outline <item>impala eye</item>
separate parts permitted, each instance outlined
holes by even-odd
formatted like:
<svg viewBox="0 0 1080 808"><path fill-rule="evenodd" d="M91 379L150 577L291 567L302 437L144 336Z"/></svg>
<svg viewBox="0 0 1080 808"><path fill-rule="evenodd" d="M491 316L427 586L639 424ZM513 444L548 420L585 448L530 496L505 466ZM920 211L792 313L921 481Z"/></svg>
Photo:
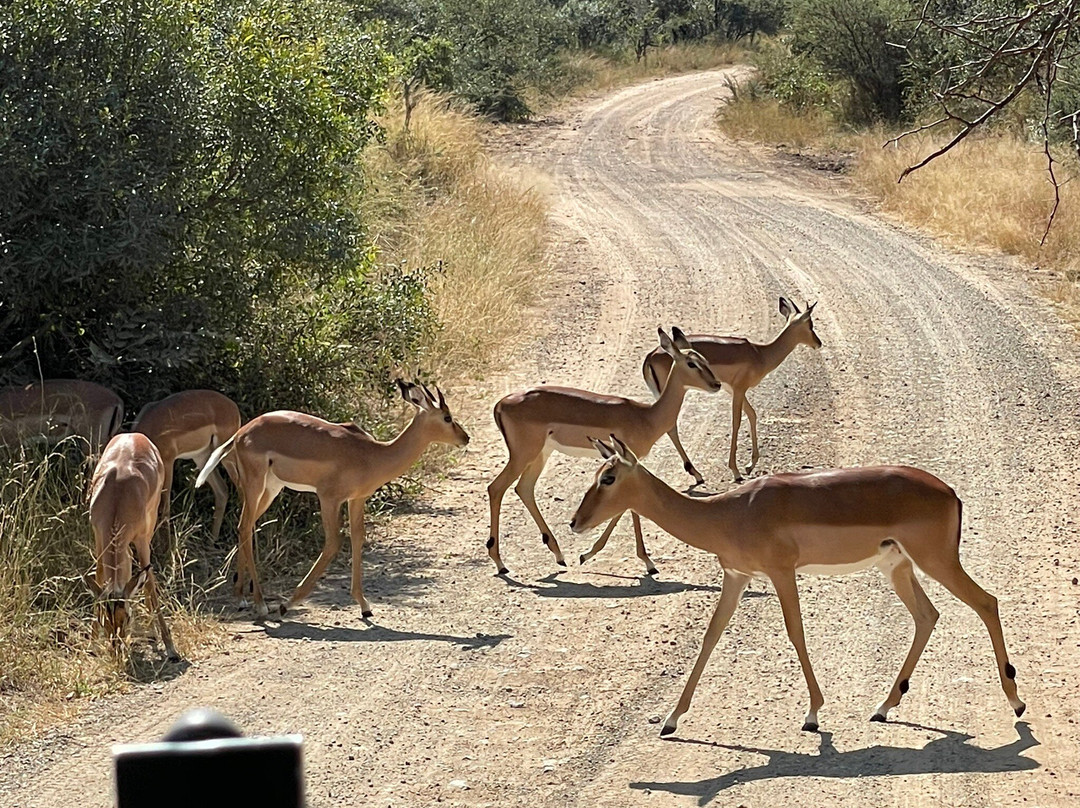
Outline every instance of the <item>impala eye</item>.
<svg viewBox="0 0 1080 808"><path fill-rule="evenodd" d="M690 361L689 365L688 365L690 369L692 369L696 370L698 367L696 363Z"/></svg>
<svg viewBox="0 0 1080 808"><path fill-rule="evenodd" d="M444 417L444 421L448 423L452 423L452 416L448 415Z"/></svg>
<svg viewBox="0 0 1080 808"><path fill-rule="evenodd" d="M601 477L600 482L601 485L612 485L615 481L615 474L608 474Z"/></svg>

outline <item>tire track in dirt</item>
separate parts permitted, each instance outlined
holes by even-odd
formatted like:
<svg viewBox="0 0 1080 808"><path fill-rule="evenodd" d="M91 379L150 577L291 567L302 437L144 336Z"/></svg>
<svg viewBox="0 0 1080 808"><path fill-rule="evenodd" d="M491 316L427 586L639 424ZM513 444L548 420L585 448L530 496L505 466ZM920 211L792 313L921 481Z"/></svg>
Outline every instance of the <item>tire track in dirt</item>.
<svg viewBox="0 0 1080 808"><path fill-rule="evenodd" d="M548 125L505 130L507 157L551 176L555 259L533 332L501 375L468 391L481 403L465 422L475 440L415 512L371 531L364 575L377 625L367 626L347 599L347 568L339 561L308 607L286 623L255 626L239 618L227 652L202 661L178 678L94 705L75 724L10 750L0 766L0 805L109 804L108 744L157 738L180 710L199 703L219 706L251 733L303 733L310 805L702 805L1073 805L1080 790L1075 676L1078 665L1075 511L1078 437L1075 342L1017 270L997 261L956 256L862 211L806 173L750 154L715 135L710 120L734 70L650 82L584 105ZM800 581L811 657L826 695L821 736L799 732L806 690L774 596L756 583L718 646L675 742L659 740L649 717L665 714L678 694L718 595L716 563L647 525L646 540L661 570L660 581L642 580L626 524L591 565L559 573L520 501L505 498L503 549L511 580L496 578L486 554L486 485L506 459L489 407L500 395L530 383L561 383L646 397L639 366L660 324L764 338L776 332L778 294L821 300L815 315L824 350L799 350L751 396L761 415L762 471L884 461L915 462L955 485L965 502L964 560L969 571L1000 599L1003 623L1030 714L1017 730L994 676L987 633L972 612L932 583L926 588L943 615L893 724L869 724L867 717L886 691L910 642L911 620L878 573ZM689 395L681 426L685 445L712 486L725 489L729 399ZM570 558L595 537L572 538L565 523L595 469L591 461L554 458L538 487L538 501ZM648 463L673 485L689 481L666 440Z"/></svg>

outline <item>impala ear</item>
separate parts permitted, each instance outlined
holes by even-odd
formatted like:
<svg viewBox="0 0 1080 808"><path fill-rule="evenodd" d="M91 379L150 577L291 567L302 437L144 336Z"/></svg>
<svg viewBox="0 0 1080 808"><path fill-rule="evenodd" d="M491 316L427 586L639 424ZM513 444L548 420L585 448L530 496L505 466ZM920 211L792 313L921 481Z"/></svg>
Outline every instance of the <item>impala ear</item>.
<svg viewBox="0 0 1080 808"><path fill-rule="evenodd" d="M806 312L808 315L812 313L817 304L817 300L813 303L808 303L807 306Z"/></svg>
<svg viewBox="0 0 1080 808"><path fill-rule="evenodd" d="M439 405L435 395L431 390L426 384L421 383L420 385L422 388L432 408L439 408Z"/></svg>
<svg viewBox="0 0 1080 808"><path fill-rule="evenodd" d="M678 355L678 350L673 342L663 330L661 326L657 330L659 339L659 343L662 350L674 358Z"/></svg>
<svg viewBox="0 0 1080 808"><path fill-rule="evenodd" d="M691 350L693 346L678 326L672 326L671 331L672 340L676 347L682 351Z"/></svg>
<svg viewBox="0 0 1080 808"><path fill-rule="evenodd" d="M607 460L616 455L615 449L601 440L590 437L587 438L604 460Z"/></svg>
<svg viewBox="0 0 1080 808"><path fill-rule="evenodd" d="M638 462L638 458L636 456L628 446L613 434L610 435L614 450L620 460L631 466L636 466Z"/></svg>
<svg viewBox="0 0 1080 808"><path fill-rule="evenodd" d="M128 600L137 594L144 586L148 578L151 567L151 564L143 568L133 577L128 582L123 591L123 599Z"/></svg>
<svg viewBox="0 0 1080 808"><path fill-rule="evenodd" d="M435 390L438 396L437 405L439 409L445 412L449 412L448 407L446 403L444 394L438 386L436 386Z"/></svg>
<svg viewBox="0 0 1080 808"><path fill-rule="evenodd" d="M789 300L785 297L781 296L779 299L779 311L785 319L789 319L794 314L798 313L797 307Z"/></svg>
<svg viewBox="0 0 1080 808"><path fill-rule="evenodd" d="M407 402L421 409L429 409L431 405L422 389L415 384L403 381L398 378L397 383L401 392L403 399Z"/></svg>
<svg viewBox="0 0 1080 808"><path fill-rule="evenodd" d="M97 582L94 572L83 573L82 578L87 587L94 597L96 599L100 597L103 591L101 586Z"/></svg>

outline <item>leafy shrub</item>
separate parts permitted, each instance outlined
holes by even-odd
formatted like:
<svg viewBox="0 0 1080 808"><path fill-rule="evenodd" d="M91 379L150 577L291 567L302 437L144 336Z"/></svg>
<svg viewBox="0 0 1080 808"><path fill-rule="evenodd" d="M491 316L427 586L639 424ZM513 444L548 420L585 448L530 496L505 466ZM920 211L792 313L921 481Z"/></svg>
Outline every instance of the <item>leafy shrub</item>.
<svg viewBox="0 0 1080 808"><path fill-rule="evenodd" d="M135 403L184 387L228 385L250 377L251 348L267 341L258 310L293 304L309 284L326 284L364 264L363 226L353 204L360 151L377 130L371 119L389 72L384 53L336 0L210 0L171 0L135 5L119 0L15 0L0 7L0 97L7 113L0 119L0 187L10 190L0 200L0 349L9 361L2 382L36 375L39 361L45 375L69 375L106 381Z"/></svg>

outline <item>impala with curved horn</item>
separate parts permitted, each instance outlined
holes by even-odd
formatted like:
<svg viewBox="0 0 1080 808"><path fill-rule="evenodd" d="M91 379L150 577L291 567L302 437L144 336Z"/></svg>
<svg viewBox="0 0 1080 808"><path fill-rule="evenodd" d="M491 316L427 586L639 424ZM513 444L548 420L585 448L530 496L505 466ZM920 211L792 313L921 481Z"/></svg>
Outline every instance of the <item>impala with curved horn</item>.
<svg viewBox="0 0 1080 808"><path fill-rule="evenodd" d="M631 507L683 542L717 555L725 574L719 603L706 631L702 647L678 703L666 719L660 735L673 733L681 716L688 710L696 686L711 653L734 611L751 577L764 576L772 582L780 602L788 635L795 648L809 689L810 707L802 729L815 732L823 697L811 667L804 638L796 573L843 574L872 566L880 568L915 621L914 640L891 690L870 719L882 722L908 689L909 679L939 617L914 574L915 565L975 611L989 631L1001 685L1018 718L1026 708L1016 693L1016 670L1008 659L996 600L968 576L960 562L961 501L948 485L925 471L901 465L827 470L765 476L723 494L697 499L673 490L649 472L623 442L613 435L610 444L594 441L605 460L572 519L571 528L580 533Z"/></svg>
<svg viewBox="0 0 1080 808"><path fill-rule="evenodd" d="M688 347L679 347L662 329L658 329L660 348L670 359L663 392L653 404L571 388L544 386L508 395L495 404L494 417L509 450L509 462L488 487L490 503L490 530L487 548L501 575L507 573L499 552L499 520L502 500L507 488L517 479L515 490L541 531L543 543L554 553L557 563L566 566L561 550L535 502L535 485L550 455L556 450L569 455L596 456L589 435L614 433L644 457L661 436L674 427L687 389L691 388L719 392L720 385L703 356ZM639 516L632 513L638 557L643 561L649 574L656 574L656 569L645 550ZM582 564L604 548L622 513L614 517L590 551L579 556Z"/></svg>
<svg viewBox="0 0 1080 808"><path fill-rule="evenodd" d="M170 503L174 465L177 460L191 459L200 471L215 449L226 442L241 427L241 416L237 405L227 396L212 390L189 390L171 395L159 401L146 405L136 418L131 431L145 434L153 441L161 454L165 468L164 491L161 503L160 523L169 534ZM214 469L206 477L216 498L212 526L212 536L215 542L219 537L228 497L228 489L220 474ZM222 463L231 479L236 483L235 463L228 456Z"/></svg>
<svg viewBox="0 0 1080 808"><path fill-rule="evenodd" d="M741 337L703 335L697 334L686 336L676 328L672 329L673 338L679 346L693 348L706 358L712 371L732 397L732 424L728 465L737 481L742 479L736 458L738 435L744 409L749 423L752 446L752 460L746 471L751 471L759 459L756 411L747 398L747 392L758 385L765 376L778 367L798 345L804 344L818 350L823 344L814 331L812 316L816 303L808 305L804 312L786 297L779 297L779 311L787 319L784 328L771 342L758 344ZM642 369L645 382L655 397L660 397L671 362L666 352L655 349L645 357ZM695 478L697 485L704 482L702 475L694 467L681 443L676 423L668 433L684 464L685 470Z"/></svg>
<svg viewBox="0 0 1080 808"><path fill-rule="evenodd" d="M114 437L106 447L91 479L89 516L95 540L95 576L86 579L97 600L96 607L98 621L115 645L125 638L130 617L127 603L145 587L147 609L155 616L169 660L180 660L161 610L150 554L164 479L164 465L156 447L146 436L138 433L124 433ZM132 548L139 568L138 575L132 576Z"/></svg>
<svg viewBox="0 0 1080 808"><path fill-rule="evenodd" d="M283 488L316 493L319 499L324 531L324 548L308 573L280 609L281 615L308 596L341 547L341 505L348 503L352 553L351 595L361 606L364 618L373 614L364 595L362 577L362 551L365 538L364 511L366 500L381 486L406 472L432 442L464 447L470 438L452 416L439 388L436 395L422 385L397 381L402 397L418 410L411 422L393 441L381 442L353 424L334 423L303 413L280 410L254 418L213 453L195 482L200 487L223 458L231 456L235 463L243 504L240 520L235 593L239 597L250 573L257 614L268 614L254 564L253 539L255 524Z"/></svg>

